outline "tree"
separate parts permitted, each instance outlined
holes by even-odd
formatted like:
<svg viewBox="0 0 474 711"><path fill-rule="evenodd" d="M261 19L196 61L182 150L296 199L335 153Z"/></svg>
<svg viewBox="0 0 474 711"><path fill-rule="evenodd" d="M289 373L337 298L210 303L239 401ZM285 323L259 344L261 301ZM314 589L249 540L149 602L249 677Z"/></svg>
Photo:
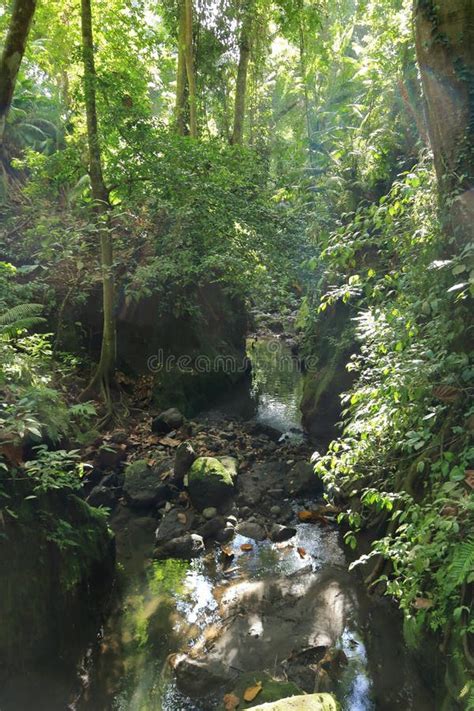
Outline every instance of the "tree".
<svg viewBox="0 0 474 711"><path fill-rule="evenodd" d="M14 0L11 18L3 51L0 61L0 158L2 157L4 136L7 116L10 108L20 67L24 54L29 33L36 6L36 0Z"/></svg>
<svg viewBox="0 0 474 711"><path fill-rule="evenodd" d="M251 38L253 22L253 18L255 9L253 0L246 0L244 3L243 14L239 45L239 60L237 73L235 97L233 133L232 132L231 143L236 144L241 144L243 140L247 86L248 67L250 58L251 48Z"/></svg>
<svg viewBox="0 0 474 711"><path fill-rule="evenodd" d="M179 0L178 56L176 90L176 98L175 113L177 130L180 135L184 135L186 130L186 98L188 99L189 133L194 138L198 137L197 120L197 98L194 59L193 32L193 7L192 0Z"/></svg>
<svg viewBox="0 0 474 711"><path fill-rule="evenodd" d="M84 76L83 78L86 112L89 155L89 170L94 208L99 219L100 228L100 245L103 292L103 324L102 343L100 359L95 373L83 396L92 392L99 387L102 389L107 405L110 409L110 395L109 391L110 379L114 371L116 358L116 332L114 314L113 248L111 234L106 222L106 216L109 206L108 191L104 182L98 125L96 99L96 74L94 57L91 0L81 0L82 49L83 53Z"/></svg>
<svg viewBox="0 0 474 711"><path fill-rule="evenodd" d="M473 20L474 0L440 0L435 3L430 0L417 0L415 8L415 21L417 57L420 69L430 138L439 188L444 205L450 204L454 193L459 196L449 211L448 221L451 228L464 230L467 225L471 224L474 217L474 117L474 25Z"/></svg>

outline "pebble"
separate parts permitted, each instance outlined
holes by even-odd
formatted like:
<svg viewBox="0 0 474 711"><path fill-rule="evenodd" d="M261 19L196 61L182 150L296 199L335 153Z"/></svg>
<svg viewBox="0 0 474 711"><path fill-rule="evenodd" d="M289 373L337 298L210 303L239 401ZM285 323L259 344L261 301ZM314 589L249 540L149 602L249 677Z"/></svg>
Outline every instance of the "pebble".
<svg viewBox="0 0 474 711"><path fill-rule="evenodd" d="M210 520L214 518L217 514L217 509L214 507L206 507L202 512L203 517L207 520Z"/></svg>

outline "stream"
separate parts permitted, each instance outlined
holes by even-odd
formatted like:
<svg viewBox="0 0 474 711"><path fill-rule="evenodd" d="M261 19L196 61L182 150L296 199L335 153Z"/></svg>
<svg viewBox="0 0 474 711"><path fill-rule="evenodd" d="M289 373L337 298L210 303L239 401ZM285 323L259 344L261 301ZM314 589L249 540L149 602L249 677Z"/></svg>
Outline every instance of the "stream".
<svg viewBox="0 0 474 711"><path fill-rule="evenodd" d="M191 561L152 559L156 520L120 505L111 519L117 538L118 573L113 605L109 616L81 662L74 698L63 705L38 701L38 705L5 706L5 711L24 711L36 709L83 711L215 711L223 710L223 693L233 691L233 686L193 699L179 690L168 660L184 649L200 658L208 654L252 681L266 679L268 672L278 671L305 683L313 652L328 646L338 648L344 661L332 686L343 711L434 711L431 696L405 650L399 622L387 601L369 600L356 574L350 574L337 526L298 523L297 512L314 502L303 497L298 502L286 497L281 503L288 511L297 535L281 544L235 535L226 548L231 565L223 563L221 545L208 544L204 555ZM203 415L200 421L207 427L216 424L231 431L248 417L281 432L282 442L290 441L310 452L300 426L299 406L303 378L289 348L279 339L252 341L248 349L253 364L251 392L239 393ZM294 660L294 647L301 648L301 658ZM43 688L40 695L48 696L48 689Z"/></svg>

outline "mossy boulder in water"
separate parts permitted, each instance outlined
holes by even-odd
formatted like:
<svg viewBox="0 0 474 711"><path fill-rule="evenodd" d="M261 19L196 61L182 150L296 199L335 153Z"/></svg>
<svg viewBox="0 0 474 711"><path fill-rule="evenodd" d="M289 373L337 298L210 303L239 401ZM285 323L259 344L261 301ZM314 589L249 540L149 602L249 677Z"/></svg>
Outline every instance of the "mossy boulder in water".
<svg viewBox="0 0 474 711"><path fill-rule="evenodd" d="M334 698L328 694L306 694L308 695L295 696L274 702L266 703L253 707L254 711L338 711L338 705Z"/></svg>
<svg viewBox="0 0 474 711"><path fill-rule="evenodd" d="M188 474L188 486L189 494L193 504L201 510L207 507L212 506L218 507L224 503L232 496L234 489L234 472L232 468L227 466L217 459L212 457L199 457L192 465Z"/></svg>

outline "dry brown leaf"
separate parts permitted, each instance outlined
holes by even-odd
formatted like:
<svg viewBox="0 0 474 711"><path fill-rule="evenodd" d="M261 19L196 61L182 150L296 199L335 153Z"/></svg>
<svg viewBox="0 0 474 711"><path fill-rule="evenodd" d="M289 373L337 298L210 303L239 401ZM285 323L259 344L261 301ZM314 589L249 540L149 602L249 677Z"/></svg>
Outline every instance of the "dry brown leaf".
<svg viewBox="0 0 474 711"><path fill-rule="evenodd" d="M180 523L185 524L187 523L187 518L185 513L179 512L177 515L177 519Z"/></svg>
<svg viewBox="0 0 474 711"><path fill-rule="evenodd" d="M235 694L226 694L224 697L224 705L225 711L235 711L235 709L239 706L240 700Z"/></svg>
<svg viewBox="0 0 474 711"><path fill-rule="evenodd" d="M465 475L465 481L468 486L472 489L474 489L474 470L466 470Z"/></svg>
<svg viewBox="0 0 474 711"><path fill-rule="evenodd" d="M462 394L462 390L454 386L448 385L440 385L433 388L433 394L436 398L445 403L449 404L457 401Z"/></svg>
<svg viewBox="0 0 474 711"><path fill-rule="evenodd" d="M434 604L433 600L426 598L419 597L414 600L413 605L414 608L419 610L431 608Z"/></svg>
<svg viewBox="0 0 474 711"><path fill-rule="evenodd" d="M303 510L299 512L298 513L298 519L302 522L310 522L315 520L315 512L307 510Z"/></svg>
<svg viewBox="0 0 474 711"><path fill-rule="evenodd" d="M302 547L298 547L297 550L298 553L301 558L305 558L306 556L306 550Z"/></svg>
<svg viewBox="0 0 474 711"><path fill-rule="evenodd" d="M261 682L257 682L254 686L250 687L247 688L244 693L244 701L249 702L253 701L262 690L263 687Z"/></svg>
<svg viewBox="0 0 474 711"><path fill-rule="evenodd" d="M174 448L179 446L180 442L181 441L168 437L165 437L158 439L158 442L164 446L168 446Z"/></svg>
<svg viewBox="0 0 474 711"><path fill-rule="evenodd" d="M240 546L241 551L246 552L252 551L253 549L253 545L249 543L245 543Z"/></svg>

